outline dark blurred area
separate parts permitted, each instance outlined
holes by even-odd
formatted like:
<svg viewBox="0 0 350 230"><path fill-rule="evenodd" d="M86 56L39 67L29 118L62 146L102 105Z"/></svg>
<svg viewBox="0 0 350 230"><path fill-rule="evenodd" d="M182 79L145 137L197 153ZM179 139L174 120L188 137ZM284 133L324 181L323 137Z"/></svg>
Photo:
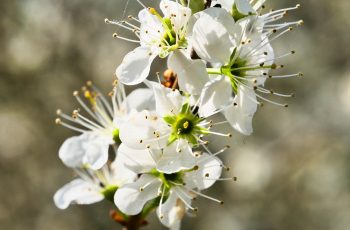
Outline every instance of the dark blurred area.
<svg viewBox="0 0 350 230"><path fill-rule="evenodd" d="M269 104L260 109L254 120L255 133L245 138L236 132L231 142L231 151L224 154L226 164L231 167L231 171L223 176L234 175L238 177L238 182L220 182L206 193L224 200L226 205L221 206L204 199L198 200L199 212L196 218L186 217L183 223L183 229L196 229L271 230L320 229L345 230L350 228L350 80L349 56L350 0L303 0L299 2L288 0L267 0L267 9L285 8L300 3L303 7L286 15L286 20L304 20L305 24L272 43L279 55L296 49L296 54L281 60L286 67L278 72L282 74L303 72L306 77L270 80L267 86L281 92L296 92L296 99L274 98L283 103L289 103L289 108L282 108ZM0 133L0 229L75 229L122 229L107 216L113 205L106 202L88 206L72 206L64 211L55 208L52 197L56 190L71 180L74 174L62 164L57 155L60 144L74 133L54 124L55 112L58 107L69 113L78 106L72 95L73 90L79 89L87 80L91 80L105 92L109 92L114 78L114 70L128 51L133 48L133 44L112 38L113 32L123 33L119 28L104 24L104 18L121 19L131 14L135 15L141 7L133 0L128 3L120 0L108 1L78 0L73 1L53 0L1 0L0 5L1 10L0 19ZM153 214L148 229L164 229ZM220 140L212 149L218 149L227 144L227 140ZM145 5L156 5L156 1L144 0Z"/></svg>

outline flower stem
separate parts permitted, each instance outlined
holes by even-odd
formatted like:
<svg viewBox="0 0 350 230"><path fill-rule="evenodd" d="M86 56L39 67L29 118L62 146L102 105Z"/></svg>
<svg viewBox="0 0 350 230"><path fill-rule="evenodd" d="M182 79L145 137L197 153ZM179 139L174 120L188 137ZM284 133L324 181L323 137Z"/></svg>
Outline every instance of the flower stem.
<svg viewBox="0 0 350 230"><path fill-rule="evenodd" d="M206 69L208 74L212 74L221 75L222 73L221 69L217 68L208 68Z"/></svg>
<svg viewBox="0 0 350 230"><path fill-rule="evenodd" d="M130 216L126 224L123 228L123 230L139 230L142 225L142 221L143 221L141 214L133 216Z"/></svg>

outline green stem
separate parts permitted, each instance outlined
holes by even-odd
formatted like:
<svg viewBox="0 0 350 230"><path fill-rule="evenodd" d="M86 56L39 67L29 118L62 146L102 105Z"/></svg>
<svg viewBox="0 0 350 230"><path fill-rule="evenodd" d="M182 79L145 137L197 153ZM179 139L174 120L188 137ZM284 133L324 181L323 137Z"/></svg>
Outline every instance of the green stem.
<svg viewBox="0 0 350 230"><path fill-rule="evenodd" d="M208 74L212 74L221 75L222 74L222 70L218 68L206 68Z"/></svg>

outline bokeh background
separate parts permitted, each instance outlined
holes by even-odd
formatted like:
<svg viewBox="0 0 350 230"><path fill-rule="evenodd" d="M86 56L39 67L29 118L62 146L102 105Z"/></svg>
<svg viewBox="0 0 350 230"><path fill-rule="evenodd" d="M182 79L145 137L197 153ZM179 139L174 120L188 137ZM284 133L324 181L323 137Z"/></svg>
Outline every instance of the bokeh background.
<svg viewBox="0 0 350 230"><path fill-rule="evenodd" d="M206 193L222 198L225 202L224 207L203 199L198 201L199 217L186 217L183 223L183 229L196 229L271 230L320 229L345 230L350 228L350 79L349 56L350 0L301 0L297 2L289 0L270 0L267 4L268 9L286 7L301 3L303 7L289 14L286 19L294 20L304 19L306 24L273 43L279 54L295 49L297 54L282 61L286 66L280 73L304 72L305 77L270 81L267 86L285 92L295 92L297 97L290 100L275 99L291 105L288 109L266 104L256 115L254 121L255 133L248 137L243 137L236 132L231 142L232 149L224 155L226 162L232 169L228 175L238 176L238 182L220 182ZM64 211L58 210L52 200L54 192L73 177L73 173L62 165L57 156L59 146L66 138L74 133L54 124L55 112L58 107L68 112L78 107L72 96L73 90L79 89L86 80L92 80L105 92L110 91L115 68L125 54L132 48L133 44L113 39L112 34L117 28L103 23L105 17L118 19L137 12L140 8L135 1L107 0L102 1L88 0L1 0L0 5L0 165L0 229L75 229L120 229L119 225L110 220L108 214L113 205L108 203L86 206L73 206ZM150 219L151 225L145 229L163 229L153 215ZM230 141L222 139L213 149L218 149ZM151 5L156 1L144 0L144 4Z"/></svg>

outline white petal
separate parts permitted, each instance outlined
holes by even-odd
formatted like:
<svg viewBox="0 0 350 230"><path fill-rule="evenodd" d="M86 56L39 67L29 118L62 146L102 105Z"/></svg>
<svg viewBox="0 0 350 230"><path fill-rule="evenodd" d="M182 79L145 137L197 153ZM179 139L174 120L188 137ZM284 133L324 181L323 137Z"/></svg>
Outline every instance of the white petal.
<svg viewBox="0 0 350 230"><path fill-rule="evenodd" d="M153 159L153 158L150 153L150 150L146 149L142 150L137 150L130 148L126 145L122 143L118 149L117 156L117 161L119 162L129 169L138 174L140 173L147 172L156 167L156 163L154 162L160 157L158 156L153 156L157 159ZM155 153L156 154L157 153L156 149L151 151Z"/></svg>
<svg viewBox="0 0 350 230"><path fill-rule="evenodd" d="M111 163L110 168L110 173L109 171L110 176L109 180L109 184L116 185L120 187L128 183L130 183L136 180L137 178L137 173L133 171L127 167L126 166L124 162L124 158L122 156L118 155L117 155L114 161Z"/></svg>
<svg viewBox="0 0 350 230"><path fill-rule="evenodd" d="M201 117L208 117L212 115L218 110L229 104L232 100L232 88L230 82L228 78L223 76L220 76L214 79L205 86L201 95L199 106L199 113Z"/></svg>
<svg viewBox="0 0 350 230"><path fill-rule="evenodd" d="M151 65L154 59L158 54L151 52L149 47L138 47L127 54L124 58L122 62L118 67L116 71L116 75L119 80L124 84L129 85L133 85L138 84L145 80L149 73Z"/></svg>
<svg viewBox="0 0 350 230"><path fill-rule="evenodd" d="M66 166L75 168L76 167L81 167L87 163L92 169L98 169L102 167L106 163L108 159L108 150L109 146L112 142L110 138L97 134L93 132L87 132L81 135L69 138L64 142L59 151L59 156L60 158Z"/></svg>
<svg viewBox="0 0 350 230"><path fill-rule="evenodd" d="M235 2L235 0L216 0L218 1L213 1L212 4L212 6L215 6L216 4L220 4L222 8L223 8L229 12L231 13L233 6Z"/></svg>
<svg viewBox="0 0 350 230"><path fill-rule="evenodd" d="M122 142L131 148L136 149L145 149L148 145L153 149L159 149L165 146L168 138L170 134L170 129L159 115L153 112L147 111L146 110L141 112L135 112L130 115L127 121L121 124L120 129L120 138Z"/></svg>
<svg viewBox="0 0 350 230"><path fill-rule="evenodd" d="M69 205L73 203L78 204L90 204L98 202L104 199L104 197L97 189L94 185L87 182L81 179L75 179L69 183L64 186L55 193L54 197L54 201L56 206L61 209L66 209Z"/></svg>
<svg viewBox="0 0 350 230"><path fill-rule="evenodd" d="M167 115L175 114L180 112L182 106L186 98L182 96L178 90L173 90L169 88L167 88L162 85L158 83L152 82L152 84L154 92L156 104L156 110L159 115L163 117Z"/></svg>
<svg viewBox="0 0 350 230"><path fill-rule="evenodd" d="M193 60L182 50L176 50L169 56L168 61L168 67L174 71L177 75L180 89L193 95L199 95L205 84L209 81L209 77L206 70L206 63L202 60Z"/></svg>
<svg viewBox="0 0 350 230"><path fill-rule="evenodd" d="M193 168L196 164L196 159L193 155L192 153L192 149L186 141L182 140L179 140L168 146L163 149L163 154L159 161L157 163L157 170L167 174L178 172L185 169L189 169ZM179 145L179 149L175 149L178 147Z"/></svg>
<svg viewBox="0 0 350 230"><path fill-rule="evenodd" d="M207 61L212 62L218 62L224 64L228 62L233 51L235 47L236 43L232 36L234 34L234 21L230 14L226 10L219 8L210 8L198 13L201 15L195 23L194 22L192 37L191 35L190 41L199 57Z"/></svg>
<svg viewBox="0 0 350 230"><path fill-rule="evenodd" d="M249 1L247 0L235 0L235 2L237 9L241 14L245 15L249 15L250 13L254 13L255 11L249 3Z"/></svg>
<svg viewBox="0 0 350 230"><path fill-rule="evenodd" d="M128 108L130 108L134 109L138 111L147 110L154 110L155 108L155 99L152 90L147 88L141 88L134 90L127 96L126 101Z"/></svg>
<svg viewBox="0 0 350 230"><path fill-rule="evenodd" d="M141 24L140 27L140 38L141 46L151 47L150 48L151 52L155 52L159 53L160 48L159 50L158 43L163 39L164 33L164 29L162 24L160 20L154 15L149 12L149 9L144 9L139 12L138 17Z"/></svg>
<svg viewBox="0 0 350 230"><path fill-rule="evenodd" d="M161 181L155 177L147 174L143 174L136 182L124 185L115 192L114 201L117 207L124 213L128 215L135 215L141 212L144 206L148 201L157 197L161 185ZM143 189L141 192L141 187Z"/></svg>
<svg viewBox="0 0 350 230"><path fill-rule="evenodd" d="M207 153L204 153L197 159L199 168L195 171L187 173L185 179L186 187L192 188L196 188L200 190L206 189L212 186L216 181L217 178L218 180L221 176L222 168L222 163L219 158L215 157L212 156Z"/></svg>
<svg viewBox="0 0 350 230"><path fill-rule="evenodd" d="M163 13L165 18L170 18L173 25L175 31L178 32L182 27L186 25L192 13L190 8L182 6L182 5L176 2L168 0L161 0L160 7ZM176 15L175 17L172 15Z"/></svg>
<svg viewBox="0 0 350 230"><path fill-rule="evenodd" d="M182 200L178 197L174 191L171 191L169 196L166 201L161 205L162 206L157 208L157 214L161 223L167 227L175 230L176 229L180 229L181 221L186 211L186 207Z"/></svg>
<svg viewBox="0 0 350 230"><path fill-rule="evenodd" d="M253 132L252 123L253 116L257 109L256 96L254 90L246 88L248 87L239 86L239 90L234 100L236 104L233 104L225 109L224 113L225 117L229 122L233 128L245 135L249 135Z"/></svg>

